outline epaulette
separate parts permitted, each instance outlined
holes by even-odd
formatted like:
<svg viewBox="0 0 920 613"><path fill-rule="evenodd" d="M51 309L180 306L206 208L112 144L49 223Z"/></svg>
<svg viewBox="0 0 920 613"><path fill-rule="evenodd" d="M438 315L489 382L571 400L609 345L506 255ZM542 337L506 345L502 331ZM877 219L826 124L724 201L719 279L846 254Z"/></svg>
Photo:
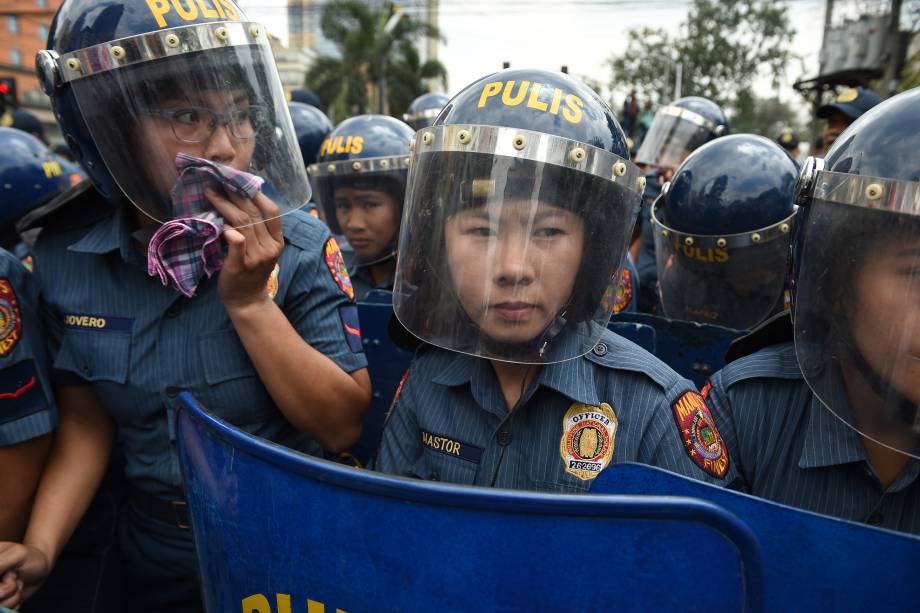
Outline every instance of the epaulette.
<svg viewBox="0 0 920 613"><path fill-rule="evenodd" d="M113 209L112 204L100 194L89 180L86 180L60 194L45 204L31 211L22 217L16 224L16 228L19 233L34 229L54 226L58 228L73 229L87 226L112 213Z"/></svg>
<svg viewBox="0 0 920 613"><path fill-rule="evenodd" d="M584 355L586 359L610 369L631 371L644 375L666 390L670 389L682 379L679 375L658 358L640 346L618 335L610 330L606 330L593 350Z"/></svg>
<svg viewBox="0 0 920 613"><path fill-rule="evenodd" d="M796 357L794 344L790 341L767 345L757 351L727 365L720 371L721 385L726 390L738 382L767 378L771 379L802 380L803 376Z"/></svg>
<svg viewBox="0 0 920 613"><path fill-rule="evenodd" d="M726 364L745 356L750 355L766 347L786 342L792 342L794 335L794 330L790 311L786 310L775 315L766 320L748 334L733 341L726 353Z"/></svg>
<svg viewBox="0 0 920 613"><path fill-rule="evenodd" d="M296 210L285 214L281 217L284 236L289 243L305 251L322 248L326 240L323 234L328 234L328 230L322 221L300 210Z"/></svg>

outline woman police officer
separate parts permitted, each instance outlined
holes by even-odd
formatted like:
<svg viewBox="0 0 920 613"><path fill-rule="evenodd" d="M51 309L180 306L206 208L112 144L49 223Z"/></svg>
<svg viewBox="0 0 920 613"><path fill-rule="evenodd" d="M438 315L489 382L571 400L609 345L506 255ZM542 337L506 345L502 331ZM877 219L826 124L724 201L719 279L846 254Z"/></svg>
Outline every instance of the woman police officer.
<svg viewBox="0 0 920 613"><path fill-rule="evenodd" d="M117 428L131 491L119 521L119 544L124 556L129 610L200 611L195 557L185 511L174 434L176 394L187 389L212 412L252 433L307 452L342 451L357 439L371 389L359 343L351 343L339 313L352 307L352 289L337 246L322 222L296 210L309 200L310 191L264 28L250 22L230 0L187 5L125 0L114 10L102 10L95 0L66 0L56 15L49 38L51 49L38 57L39 71L65 135L99 190L68 206L82 210L44 227L34 257L53 338L52 355L62 426L39 490L25 542L13 564L30 593L47 573L98 484ZM217 240L222 226L227 249Z"/></svg>
<svg viewBox="0 0 920 613"><path fill-rule="evenodd" d="M730 460L694 386L640 348L606 330L613 303L611 295L628 246L644 185L639 170L628 161L625 137L607 105L590 89L566 75L536 70L506 70L474 82L450 101L434 126L420 130L414 141L394 297L395 314L406 329L427 343L417 354L390 412L376 466L381 471L458 483L523 489L584 492L611 462L640 461L720 484L730 480ZM706 440L683 433L685 418L705 423ZM690 452L699 443L707 457Z"/></svg>

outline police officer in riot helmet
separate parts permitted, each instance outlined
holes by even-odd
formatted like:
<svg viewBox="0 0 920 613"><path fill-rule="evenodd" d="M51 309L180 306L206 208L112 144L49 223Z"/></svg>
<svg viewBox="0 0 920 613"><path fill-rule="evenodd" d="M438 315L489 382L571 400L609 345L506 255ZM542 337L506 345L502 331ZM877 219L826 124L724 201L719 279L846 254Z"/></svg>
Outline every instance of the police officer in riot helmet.
<svg viewBox="0 0 920 613"><path fill-rule="evenodd" d="M359 302L372 289L392 290L396 265L397 243L405 193L409 147L414 132L408 125L394 118L381 115L361 115L342 122L323 142L316 163L309 168L318 201L333 232L347 239L346 264Z"/></svg>
<svg viewBox="0 0 920 613"><path fill-rule="evenodd" d="M407 111L403 116L403 120L415 130L427 127L433 124L436 118L449 100L447 95L440 93L425 93L416 98L410 105Z"/></svg>
<svg viewBox="0 0 920 613"><path fill-rule="evenodd" d="M644 185L640 170L629 161L625 135L607 105L588 87L565 74L536 70L506 70L475 81L452 99L435 124L415 134L394 296L394 312L405 328L424 342L394 401L377 458L378 470L427 479L518 489L585 492L609 464L627 461L646 462L692 477L722 484L730 479L728 458L714 429L709 464L691 457L670 409L673 403L712 423L692 385L640 348L606 329Z"/></svg>
<svg viewBox="0 0 920 613"><path fill-rule="evenodd" d="M819 108L816 115L818 119L826 120L823 129L823 147L828 151L842 132L857 119L880 102L881 98L872 90L860 87L846 89L836 96L834 101Z"/></svg>
<svg viewBox="0 0 920 613"><path fill-rule="evenodd" d="M751 329L768 316L784 309L788 252L795 213L792 197L797 175L796 165L782 148L760 136L741 134L718 139L697 149L684 161L653 206L651 219L655 238L661 311L669 318L713 324L739 330Z"/></svg>
<svg viewBox="0 0 920 613"><path fill-rule="evenodd" d="M185 4L136 0L64 0L51 25L48 49L37 57L39 76L64 133L94 183L45 224L35 248L35 268L46 306L54 381L61 413L60 440L68 442L46 467L24 543L7 551L0 573L15 569L26 597L36 590L48 574L99 483L116 434L129 487L127 499L108 532L116 531L130 611L199 611L203 608L173 429L179 392L188 391L213 413L255 435L314 455L345 450L357 439L371 388L358 336L353 291L335 240L320 221L299 210L312 195L265 28L248 20L233 0Z"/></svg>
<svg viewBox="0 0 920 613"><path fill-rule="evenodd" d="M704 144L729 132L729 123L722 109L715 103L705 98L692 96L682 98L658 110L647 134L641 144L635 158L636 163L647 168L647 185L641 217L642 242L636 263L641 283L639 298L639 310L653 313L657 306L657 296L655 290L657 283L655 244L650 221L651 204L659 194L661 184L671 179L675 170L691 152Z"/></svg>
<svg viewBox="0 0 920 613"><path fill-rule="evenodd" d="M889 99L863 114L836 139L825 159L809 158L803 167L795 198L800 208L794 241L792 339L763 347L730 363L710 381L709 401L746 483L752 494L812 511L920 535L920 485L917 468L920 449L920 167L916 162L920 141L920 90L914 89Z"/></svg>

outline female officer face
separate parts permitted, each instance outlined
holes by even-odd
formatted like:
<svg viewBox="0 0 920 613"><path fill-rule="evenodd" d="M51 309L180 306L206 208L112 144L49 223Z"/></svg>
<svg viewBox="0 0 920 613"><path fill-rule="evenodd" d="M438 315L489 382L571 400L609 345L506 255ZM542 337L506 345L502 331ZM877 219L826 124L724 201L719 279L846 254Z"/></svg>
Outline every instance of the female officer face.
<svg viewBox="0 0 920 613"><path fill-rule="evenodd" d="M241 170L248 169L256 144L256 139L252 116L256 109L251 106L247 93L241 89L174 92L162 96L152 108L141 114L139 141L139 148L151 153L142 157L145 173L160 194L168 194L176 181L175 158L178 152L202 158Z"/></svg>
<svg viewBox="0 0 920 613"><path fill-rule="evenodd" d="M465 210L451 217L445 224L445 239L447 258L454 289L465 312L482 331L493 340L505 343L524 343L537 338L553 321L569 300L581 262L584 239L583 219L575 213L546 203L529 199L507 199L501 202Z"/></svg>
<svg viewBox="0 0 920 613"><path fill-rule="evenodd" d="M852 310L852 334L854 343L874 371L886 378L895 389L915 404L920 405L920 241L916 235L901 234L884 241L877 241L873 251L869 254L855 280L855 304Z"/></svg>
<svg viewBox="0 0 920 613"><path fill-rule="evenodd" d="M400 221L400 208L392 196L383 191L371 189L363 189L351 186L342 186L335 189L334 199L337 221L346 238L360 260L364 262L371 262L380 258L391 244L398 230Z"/></svg>

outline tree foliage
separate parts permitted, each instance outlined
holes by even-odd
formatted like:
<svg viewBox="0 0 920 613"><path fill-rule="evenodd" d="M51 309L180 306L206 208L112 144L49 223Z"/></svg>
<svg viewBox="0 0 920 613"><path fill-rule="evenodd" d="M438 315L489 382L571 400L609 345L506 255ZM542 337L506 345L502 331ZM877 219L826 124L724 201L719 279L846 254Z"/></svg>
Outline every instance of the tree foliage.
<svg viewBox="0 0 920 613"><path fill-rule="evenodd" d="M737 98L733 108L734 112L731 121L731 128L733 133L748 133L759 134L773 140L777 139L783 130L789 129L801 140L809 140L809 128L791 106L777 98L761 98L754 96L747 92L742 92Z"/></svg>
<svg viewBox="0 0 920 613"><path fill-rule="evenodd" d="M611 69L611 90L624 92L634 88L642 98L657 104L667 103L673 99L676 68L679 62L682 66L682 95L704 96L724 106L732 107L742 95L749 96L754 81L760 77L769 77L777 86L793 56L789 50L794 34L785 3L772 0L694 0L678 35L670 35L664 29L644 28L628 31L627 51L621 56L611 58L608 63Z"/></svg>
<svg viewBox="0 0 920 613"><path fill-rule="evenodd" d="M405 111L412 99L427 90L424 80L438 78L446 85L446 69L437 61L421 62L415 41L423 37L441 37L437 28L424 21L404 14L391 29L385 27L395 10L393 4L371 5L360 0L331 0L324 5L321 22L323 36L335 45L338 56L322 55L315 59L306 76L306 84L317 93L333 117L340 118L378 111L380 74L386 75L387 105L391 114L398 115Z"/></svg>

